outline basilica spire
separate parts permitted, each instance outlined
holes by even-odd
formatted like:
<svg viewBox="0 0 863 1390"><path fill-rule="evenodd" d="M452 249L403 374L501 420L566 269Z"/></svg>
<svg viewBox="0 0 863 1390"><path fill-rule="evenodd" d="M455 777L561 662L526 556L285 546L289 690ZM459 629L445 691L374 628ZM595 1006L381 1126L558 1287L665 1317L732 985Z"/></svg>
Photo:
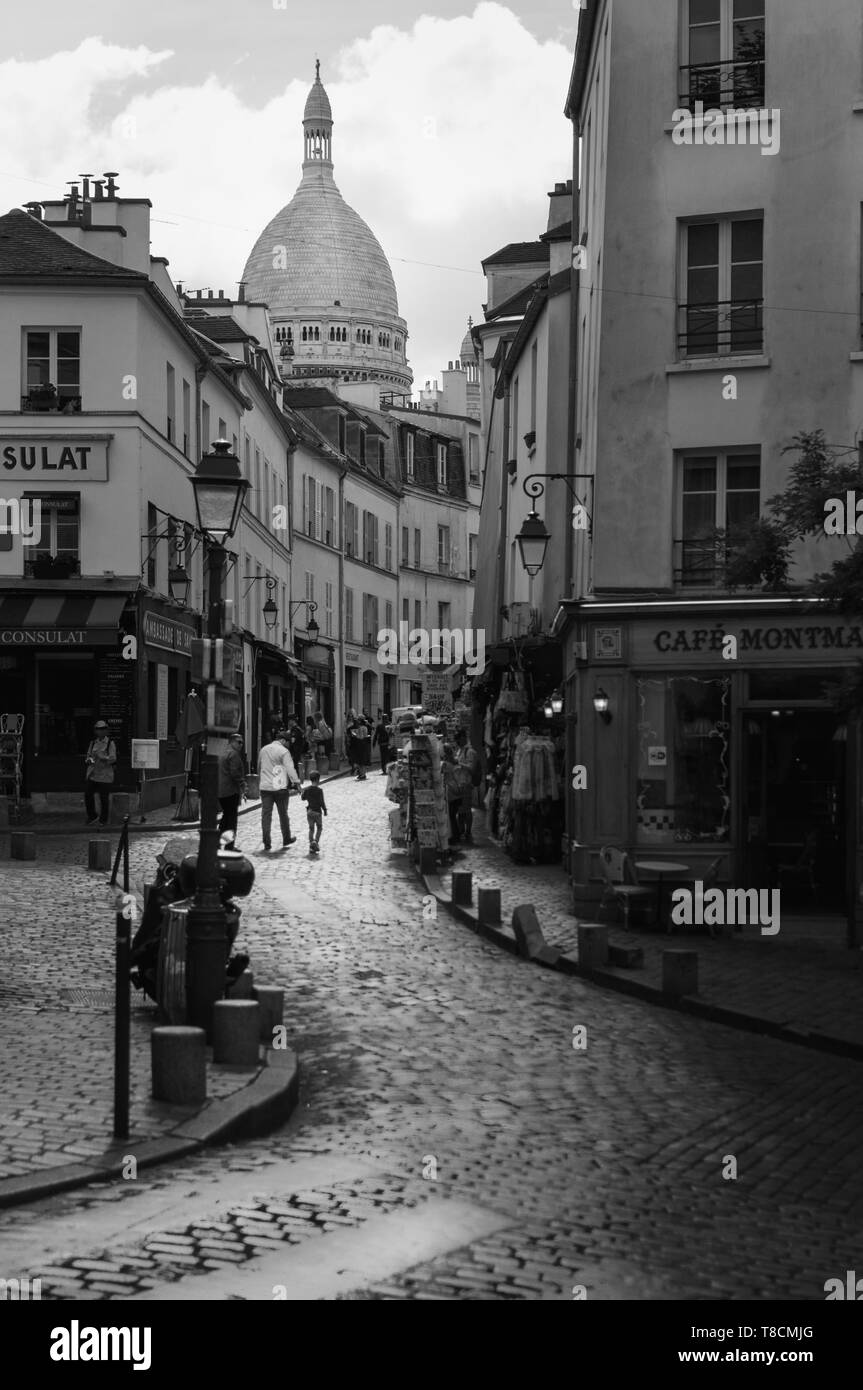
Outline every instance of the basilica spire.
<svg viewBox="0 0 863 1390"><path fill-rule="evenodd" d="M325 89L320 78L320 61L316 59L316 76L305 105L303 120L304 134L304 156L303 167L304 171L326 170L332 172L332 132L333 122L331 106Z"/></svg>

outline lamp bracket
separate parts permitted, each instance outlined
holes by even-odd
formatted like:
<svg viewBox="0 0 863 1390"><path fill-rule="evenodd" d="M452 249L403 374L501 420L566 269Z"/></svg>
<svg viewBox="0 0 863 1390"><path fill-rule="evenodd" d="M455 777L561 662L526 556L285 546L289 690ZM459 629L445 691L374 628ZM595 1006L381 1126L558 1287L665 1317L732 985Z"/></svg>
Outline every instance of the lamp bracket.
<svg viewBox="0 0 863 1390"><path fill-rule="evenodd" d="M523 488L526 495L534 501L544 495L547 481L560 480L565 482L573 501L583 508L588 520L588 537L592 536L592 500L594 475L575 473L535 473L526 476L523 482ZM574 485L577 483L588 483L589 503L587 497L582 498Z"/></svg>

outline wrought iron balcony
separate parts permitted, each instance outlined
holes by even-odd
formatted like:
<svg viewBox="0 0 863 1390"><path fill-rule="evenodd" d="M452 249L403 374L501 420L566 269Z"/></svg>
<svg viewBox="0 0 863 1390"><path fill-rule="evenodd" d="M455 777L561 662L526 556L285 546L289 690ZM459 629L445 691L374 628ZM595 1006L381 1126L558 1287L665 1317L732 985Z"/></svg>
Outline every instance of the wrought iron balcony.
<svg viewBox="0 0 863 1390"><path fill-rule="evenodd" d="M21 397L21 411L27 413L59 413L68 414L81 412L81 395L58 395L54 392L32 390L29 394Z"/></svg>
<svg viewBox="0 0 863 1390"><path fill-rule="evenodd" d="M24 564L24 577L36 579L66 579L80 574L80 559L77 551L70 550L58 551L56 555L52 556L44 551L25 551Z"/></svg>
<svg viewBox="0 0 863 1390"><path fill-rule="evenodd" d="M696 101L701 101L706 109L763 108L765 95L765 62L762 58L735 60L681 66L680 91L678 97L678 107L694 110Z"/></svg>
<svg viewBox="0 0 863 1390"><path fill-rule="evenodd" d="M728 551L725 542L709 539L679 539L674 540L675 567L673 572L675 586L683 587L724 588Z"/></svg>
<svg viewBox="0 0 863 1390"><path fill-rule="evenodd" d="M678 352L684 357L755 353L763 350L763 298L741 300L718 301L710 303L679 304Z"/></svg>

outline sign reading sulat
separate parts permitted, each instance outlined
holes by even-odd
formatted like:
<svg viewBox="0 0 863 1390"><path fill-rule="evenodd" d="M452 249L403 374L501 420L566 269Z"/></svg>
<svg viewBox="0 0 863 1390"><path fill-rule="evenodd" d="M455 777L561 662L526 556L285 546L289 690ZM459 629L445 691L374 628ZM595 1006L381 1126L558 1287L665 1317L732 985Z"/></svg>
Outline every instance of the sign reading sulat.
<svg viewBox="0 0 863 1390"><path fill-rule="evenodd" d="M0 477L25 480L31 482L36 478L58 482L107 481L108 439L91 437L32 437L28 439L0 434Z"/></svg>

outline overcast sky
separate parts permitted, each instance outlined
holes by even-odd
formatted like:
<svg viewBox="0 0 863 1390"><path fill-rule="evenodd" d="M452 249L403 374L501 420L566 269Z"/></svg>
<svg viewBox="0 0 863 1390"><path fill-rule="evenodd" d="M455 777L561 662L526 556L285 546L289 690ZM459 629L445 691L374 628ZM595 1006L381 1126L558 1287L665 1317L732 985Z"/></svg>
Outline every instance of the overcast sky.
<svg viewBox="0 0 863 1390"><path fill-rule="evenodd" d="M534 239L547 226L547 191L571 175L572 127L563 115L578 20L578 0L470 4L469 0L327 0L326 4L284 0L151 0L145 5L117 5L115 0L42 0L38 5L4 5L0 96L0 206L4 211L38 197L60 197L78 173L120 170L120 194L152 200L152 252L169 258L171 276L189 288L222 288L232 296L256 236L296 190L302 165L302 112L318 56L334 115L333 155L336 181L344 197L370 225L390 261L410 337L408 347L417 389L456 355L470 314L479 319L487 291L479 260L510 241Z"/></svg>

